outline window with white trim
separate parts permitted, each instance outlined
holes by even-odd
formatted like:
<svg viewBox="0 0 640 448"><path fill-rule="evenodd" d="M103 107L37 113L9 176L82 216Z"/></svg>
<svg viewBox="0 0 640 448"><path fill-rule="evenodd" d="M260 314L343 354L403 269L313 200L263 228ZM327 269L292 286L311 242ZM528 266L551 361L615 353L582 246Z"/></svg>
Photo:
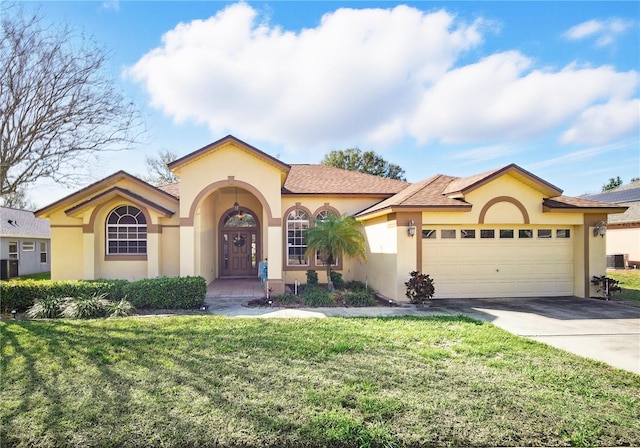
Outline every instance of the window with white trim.
<svg viewBox="0 0 640 448"><path fill-rule="evenodd" d="M33 241L23 241L22 244L22 250L25 251L32 252L30 251L35 251L35 242Z"/></svg>
<svg viewBox="0 0 640 448"><path fill-rule="evenodd" d="M19 258L18 255L18 242L16 241L11 241L13 242L9 242L8 249L8 251L9 259L13 259L16 260Z"/></svg>
<svg viewBox="0 0 640 448"><path fill-rule="evenodd" d="M107 218L107 232L106 244L107 255L145 255L147 252L147 226L146 219L141 210L136 207L127 205L118 207L110 212Z"/></svg>
<svg viewBox="0 0 640 448"><path fill-rule="evenodd" d="M296 209L289 213L286 220L287 242L287 266L309 266L309 259L304 257L306 249L306 232L309 227L309 217L304 210Z"/></svg>
<svg viewBox="0 0 640 448"><path fill-rule="evenodd" d="M323 210L316 215L316 220L323 221L330 218L337 218L336 214L330 210ZM327 266L320 258L320 254L317 250L315 258L315 262L316 266ZM338 265L338 257L329 265L334 266Z"/></svg>
<svg viewBox="0 0 640 448"><path fill-rule="evenodd" d="M47 243L45 242L40 242L40 262L44 264L46 264L48 259L48 250Z"/></svg>

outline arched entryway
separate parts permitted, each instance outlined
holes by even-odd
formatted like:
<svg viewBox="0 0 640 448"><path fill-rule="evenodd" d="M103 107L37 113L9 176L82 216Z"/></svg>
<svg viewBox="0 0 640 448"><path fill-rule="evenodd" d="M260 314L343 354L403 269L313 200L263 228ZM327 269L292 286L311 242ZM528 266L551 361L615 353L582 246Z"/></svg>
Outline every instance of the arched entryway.
<svg viewBox="0 0 640 448"><path fill-rule="evenodd" d="M249 209L240 206L237 210L233 208L224 213L220 221L219 230L220 277L257 277L260 249L260 226L256 214Z"/></svg>

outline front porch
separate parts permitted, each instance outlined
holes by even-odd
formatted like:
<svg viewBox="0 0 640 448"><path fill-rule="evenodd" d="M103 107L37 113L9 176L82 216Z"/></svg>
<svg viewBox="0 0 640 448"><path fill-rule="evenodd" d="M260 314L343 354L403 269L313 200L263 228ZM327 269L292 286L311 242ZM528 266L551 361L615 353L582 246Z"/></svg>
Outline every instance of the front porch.
<svg viewBox="0 0 640 448"><path fill-rule="evenodd" d="M251 299L265 297L265 293L264 289L260 284L258 277L254 278L217 278L208 285L206 297L209 300L234 298L235 299L247 299L247 301Z"/></svg>

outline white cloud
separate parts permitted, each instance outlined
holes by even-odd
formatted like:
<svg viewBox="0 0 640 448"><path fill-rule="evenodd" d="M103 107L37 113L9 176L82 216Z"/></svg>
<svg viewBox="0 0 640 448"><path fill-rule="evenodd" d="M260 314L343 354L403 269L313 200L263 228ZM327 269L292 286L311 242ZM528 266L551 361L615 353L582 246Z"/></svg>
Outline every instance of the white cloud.
<svg viewBox="0 0 640 448"><path fill-rule="evenodd" d="M483 162L507 156L511 157L512 155L522 151L522 147L514 147L507 145L492 145L488 146L484 146L461 151L451 155L451 158L454 159L466 162L465 164L474 164L479 162Z"/></svg>
<svg viewBox="0 0 640 448"><path fill-rule="evenodd" d="M564 33L565 37L570 40L580 40L592 37L596 37L596 46L603 47L614 43L616 38L632 26L633 22L626 20L615 18L605 20L590 20L579 24L571 28Z"/></svg>
<svg viewBox="0 0 640 448"><path fill-rule="evenodd" d="M640 128L640 100L636 99L625 101L613 100L605 104L593 106L583 111L575 124L562 135L561 142L583 144L589 143L594 144L600 144L610 140L613 138L634 133L637 135Z"/></svg>
<svg viewBox="0 0 640 448"><path fill-rule="evenodd" d="M532 164L528 166L528 169L535 170L551 166L562 167L575 164L582 161L589 160L607 153L625 151L630 145L634 145L638 144L635 140L630 142L628 141L617 142L612 144L591 147L575 151L556 157Z"/></svg>
<svg viewBox="0 0 640 448"><path fill-rule="evenodd" d="M552 131L579 128L585 119L582 113L597 104L629 101L636 95L638 72L621 73L610 67L582 68L570 66L558 71L537 68L534 61L515 51L493 54L469 65L458 66L461 54L479 46L490 24L480 19L472 23L463 23L444 10L428 13L406 6L389 9L340 9L325 15L316 27L293 33L272 25L251 6L241 3L228 7L209 19L180 24L163 36L163 44L144 56L127 73L145 87L154 105L177 121L190 120L208 125L215 136L232 133L243 139L281 144L290 149L326 151L327 147L340 147L346 141L377 148L408 138L424 141L487 143L517 141ZM623 130L627 125L615 124L601 138L616 138L613 129ZM627 120L618 114L611 119Z"/></svg>

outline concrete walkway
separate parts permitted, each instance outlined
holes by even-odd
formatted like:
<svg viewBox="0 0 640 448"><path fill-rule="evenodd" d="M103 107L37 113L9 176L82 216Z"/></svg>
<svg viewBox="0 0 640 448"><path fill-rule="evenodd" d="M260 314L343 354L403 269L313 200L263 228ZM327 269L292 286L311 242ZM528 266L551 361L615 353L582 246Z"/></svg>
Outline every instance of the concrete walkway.
<svg viewBox="0 0 640 448"><path fill-rule="evenodd" d="M235 297L208 296L206 302L210 313L237 318L315 318L338 317L383 317L404 316L463 315L489 322L514 334L540 341L575 354L604 362L621 369L640 374L640 309L616 302L571 297L549 298L453 299L433 300L433 306L421 308L408 304L395 307L339 308L254 308L245 306L253 297L240 297L237 292Z"/></svg>

